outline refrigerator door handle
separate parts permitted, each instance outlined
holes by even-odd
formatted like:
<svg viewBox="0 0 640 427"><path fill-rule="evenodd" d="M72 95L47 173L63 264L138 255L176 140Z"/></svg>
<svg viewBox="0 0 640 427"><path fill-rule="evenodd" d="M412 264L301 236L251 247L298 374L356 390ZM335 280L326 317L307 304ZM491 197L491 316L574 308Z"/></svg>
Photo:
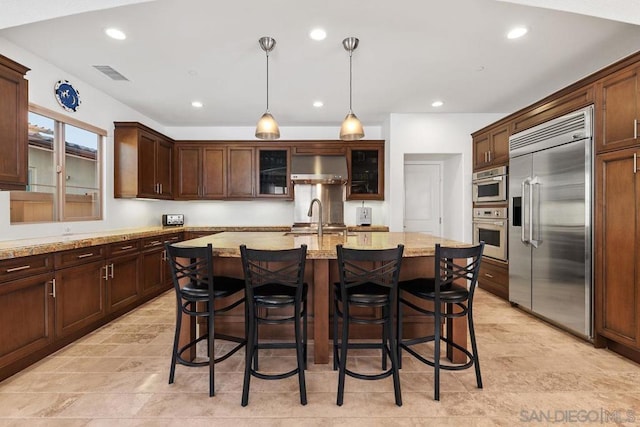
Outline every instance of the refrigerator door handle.
<svg viewBox="0 0 640 427"><path fill-rule="evenodd" d="M538 177L535 177L529 181L529 222L530 220L529 229L529 242L537 249L542 243L539 232L540 226L539 215L540 211L539 206L539 189L540 183ZM534 205L534 189L538 189L538 194L537 203ZM536 232L535 235L538 239L534 239L534 224ZM535 206L536 215L534 217L534 206Z"/></svg>
<svg viewBox="0 0 640 427"><path fill-rule="evenodd" d="M521 187L522 201L523 205L521 211L521 216L520 220L521 228L521 243L529 243L529 241L526 237L526 233L527 223L525 220L525 212L529 213L528 212L527 208L524 204L526 203L527 199L525 196L525 190L529 185L532 178L528 177L521 183Z"/></svg>

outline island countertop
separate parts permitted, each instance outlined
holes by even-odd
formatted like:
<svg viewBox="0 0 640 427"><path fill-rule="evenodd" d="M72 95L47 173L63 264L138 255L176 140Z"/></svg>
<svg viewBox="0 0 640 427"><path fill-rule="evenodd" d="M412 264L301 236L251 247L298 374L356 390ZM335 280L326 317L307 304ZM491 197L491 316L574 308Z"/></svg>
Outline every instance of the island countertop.
<svg viewBox="0 0 640 427"><path fill-rule="evenodd" d="M336 235L335 234L325 235L321 238L316 235L297 235L285 232L225 232L217 234L206 236L175 244L181 246L205 246L211 242L213 249L213 255L219 257L240 257L239 245L244 244L249 248L258 249L288 249L298 247L303 244L307 244L307 259L336 259L336 244L343 244L345 248L366 249L381 249L395 247L399 244L405 245L403 257L416 257L435 256L435 244L453 247L465 247L471 244L442 238L419 232L360 232Z"/></svg>

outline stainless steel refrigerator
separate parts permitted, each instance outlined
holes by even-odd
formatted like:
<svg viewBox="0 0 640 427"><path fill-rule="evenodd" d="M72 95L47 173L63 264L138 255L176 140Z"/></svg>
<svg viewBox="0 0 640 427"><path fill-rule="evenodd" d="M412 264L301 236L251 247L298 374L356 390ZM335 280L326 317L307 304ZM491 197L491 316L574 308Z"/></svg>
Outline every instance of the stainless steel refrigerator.
<svg viewBox="0 0 640 427"><path fill-rule="evenodd" d="M593 108L590 106L510 136L509 193L510 221L509 230L509 301L574 333L587 338L592 338L592 144Z"/></svg>

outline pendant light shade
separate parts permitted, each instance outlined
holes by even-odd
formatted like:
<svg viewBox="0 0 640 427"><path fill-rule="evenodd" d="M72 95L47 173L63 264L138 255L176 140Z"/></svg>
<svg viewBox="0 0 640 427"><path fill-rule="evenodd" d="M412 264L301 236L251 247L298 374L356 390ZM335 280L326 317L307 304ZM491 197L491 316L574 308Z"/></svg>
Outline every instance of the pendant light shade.
<svg viewBox="0 0 640 427"><path fill-rule="evenodd" d="M349 51L349 111L342 124L340 131L340 139L342 140L349 141L358 140L364 137L364 132L362 124L352 110L352 54L359 44L359 39L355 37L349 37L344 39L342 43L345 50Z"/></svg>
<svg viewBox="0 0 640 427"><path fill-rule="evenodd" d="M269 54L274 48L276 43L275 39L268 37L263 37L259 39L259 44L261 48L266 54L266 111L259 120L256 127L255 135L258 139L269 140L279 139L280 135L279 128L277 123L269 111Z"/></svg>

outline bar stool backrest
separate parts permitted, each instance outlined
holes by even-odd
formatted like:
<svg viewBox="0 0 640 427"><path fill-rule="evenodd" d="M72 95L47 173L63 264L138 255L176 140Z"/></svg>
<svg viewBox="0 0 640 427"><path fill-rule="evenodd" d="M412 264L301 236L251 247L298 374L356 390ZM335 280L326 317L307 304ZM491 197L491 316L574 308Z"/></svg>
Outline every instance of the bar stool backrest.
<svg viewBox="0 0 640 427"><path fill-rule="evenodd" d="M369 250L345 248L341 245L337 245L337 255L340 274L341 288L346 290L352 287L368 283L374 284L390 288L395 288L398 282L404 246L400 244L396 248L386 249L377 249Z"/></svg>
<svg viewBox="0 0 640 427"><path fill-rule="evenodd" d="M279 250L272 250L250 249L243 245L240 246L246 285L247 299L253 298L254 289L268 284L270 285L274 284L297 288L296 293L296 298L301 297L305 271L307 246L303 244L299 248Z"/></svg>
<svg viewBox="0 0 640 427"><path fill-rule="evenodd" d="M439 294L438 290L445 290L450 288L454 283L467 285L469 290L469 300L472 300L477 283L484 245L483 241L479 245L466 248L442 247L436 243L435 252L436 261L435 264L435 284L436 298Z"/></svg>
<svg viewBox="0 0 640 427"><path fill-rule="evenodd" d="M213 273L213 266L212 245L209 244L205 247L179 247L167 244L166 247L168 259L172 275L173 282L177 295L181 294L182 288L186 285L193 289L198 289L207 290L210 296L213 297L213 288L214 284Z"/></svg>

